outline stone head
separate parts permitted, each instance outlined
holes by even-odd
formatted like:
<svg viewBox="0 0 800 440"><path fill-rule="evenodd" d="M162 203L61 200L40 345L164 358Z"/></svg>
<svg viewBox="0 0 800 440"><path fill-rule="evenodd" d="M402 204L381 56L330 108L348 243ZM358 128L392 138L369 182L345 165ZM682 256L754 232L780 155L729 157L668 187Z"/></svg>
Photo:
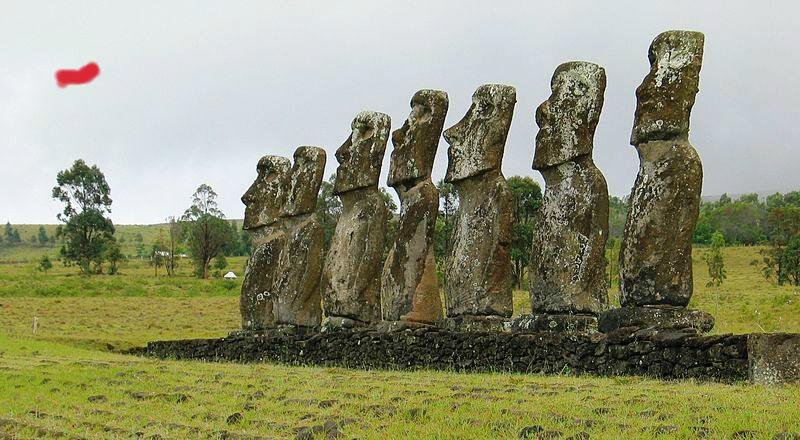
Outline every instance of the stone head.
<svg viewBox="0 0 800 440"><path fill-rule="evenodd" d="M263 157L258 161L257 168L258 175L253 183L241 198L246 207L243 226L244 230L251 230L276 223L286 199L286 193L285 188L292 162L281 156L268 155Z"/></svg>
<svg viewBox="0 0 800 440"><path fill-rule="evenodd" d="M516 90L512 86L496 84L487 84L479 87L472 96L472 103L467 113L458 123L444 131L444 137L448 144L448 167L444 181L453 182L465 179L493 169L500 169L506 141L511 122L516 101Z"/></svg>
<svg viewBox="0 0 800 440"><path fill-rule="evenodd" d="M315 212L318 193L323 177L326 161L326 153L322 148L310 146L301 146L294 151L294 163L286 183L286 201L280 215L284 217L296 216Z"/></svg>
<svg viewBox="0 0 800 440"><path fill-rule="evenodd" d="M650 71L636 91L637 105L630 144L634 145L657 140L688 139L690 113L698 91L699 77L703 57L704 35L700 32L672 30L662 33L653 40L649 50Z"/></svg>
<svg viewBox="0 0 800 440"><path fill-rule="evenodd" d="M351 125L351 134L342 146L336 151L335 155L339 165L337 169L333 193L338 195L356 189L377 186L382 162L390 129L390 118L387 114L369 111L362 111L356 116Z"/></svg>
<svg viewBox="0 0 800 440"><path fill-rule="evenodd" d="M592 153L594 135L603 104L606 81L605 70L599 65L587 62L575 61L562 64L555 70L551 82L551 96L536 109L536 120L539 130L537 134L533 168L539 170L551 167Z"/></svg>
<svg viewBox="0 0 800 440"><path fill-rule="evenodd" d="M392 143L394 147L392 152L388 180L388 185L393 187L397 185L430 177L435 156L448 108L449 102L447 92L423 89L416 92L411 100L411 112L402 127L392 133Z"/></svg>

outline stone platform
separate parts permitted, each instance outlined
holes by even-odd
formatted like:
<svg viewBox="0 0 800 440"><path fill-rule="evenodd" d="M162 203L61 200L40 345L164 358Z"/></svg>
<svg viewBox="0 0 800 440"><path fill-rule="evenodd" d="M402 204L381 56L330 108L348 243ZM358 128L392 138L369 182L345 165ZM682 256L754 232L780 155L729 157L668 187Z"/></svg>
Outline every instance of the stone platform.
<svg viewBox="0 0 800 440"><path fill-rule="evenodd" d="M523 333L501 332L452 332L434 326L394 331L380 331L368 328L345 331L331 331L308 335L276 331L246 334L235 334L224 338L150 342L146 347L131 350L135 354L168 359L246 362L275 362L300 365L317 365L372 369L429 369L457 371L498 371L532 373L556 373L567 372L598 375L641 375L664 379L692 378L728 382L751 380L760 383L771 383L800 381L800 334L726 335L700 336L692 332L644 330L633 328L622 328L607 334L570 334L558 332Z"/></svg>

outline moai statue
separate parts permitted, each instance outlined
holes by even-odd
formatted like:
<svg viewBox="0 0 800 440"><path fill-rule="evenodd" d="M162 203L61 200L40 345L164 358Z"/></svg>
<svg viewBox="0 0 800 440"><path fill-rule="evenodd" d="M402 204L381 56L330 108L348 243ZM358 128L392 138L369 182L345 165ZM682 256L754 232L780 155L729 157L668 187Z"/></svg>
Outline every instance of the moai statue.
<svg viewBox="0 0 800 440"><path fill-rule="evenodd" d="M326 155L322 148L305 146L297 148L294 154L294 162L286 188L286 201L280 214L285 232L285 241L276 267L274 290L275 294L274 313L276 324L293 326L298 329L311 329L319 327L321 319L320 279L324 255L324 233L315 213L317 198L325 167Z"/></svg>
<svg viewBox="0 0 800 440"><path fill-rule="evenodd" d="M649 49L650 72L636 91L637 105L630 143L636 147L640 160L640 169L630 197L628 213L620 254L621 308L604 313L599 322L600 330L607 331L624 326L692 329L707 332L713 327L713 317L703 312L685 310L692 294L691 240L699 213L702 179L702 166L699 156L688 140L690 113L697 93L703 54L704 37L702 33L686 31L668 31L656 36Z"/></svg>
<svg viewBox="0 0 800 440"><path fill-rule="evenodd" d="M439 203L439 193L431 178L431 172L449 103L447 93L436 90L420 90L412 97L410 115L402 127L392 133L393 147L388 183L397 192L401 205L397 234L384 265L381 288L381 306L383 321L402 329L408 322L432 324L442 318L442 307L435 265L433 239Z"/></svg>
<svg viewBox="0 0 800 440"><path fill-rule="evenodd" d="M273 327L275 323L273 312L273 302L275 296L273 288L278 260L285 241L285 234L279 222L280 213L286 200L285 189L292 163L284 157L268 155L261 158L257 166L258 177L242 197L242 201L246 206L243 228L251 233L253 244L253 251L245 270L240 300L240 309L243 331L257 331Z"/></svg>
<svg viewBox="0 0 800 440"><path fill-rule="evenodd" d="M605 277L605 246L608 234L608 192L605 178L592 160L593 140L603 104L606 76L602 67L592 63L576 61L562 64L556 69L551 81L551 96L537 108L536 119L539 130L537 134L533 168L541 172L546 182L543 204L534 219L530 269L530 291L533 315L516 319L511 328L517 330L592 331L597 329L597 314L605 309L607 304L607 287Z"/></svg>
<svg viewBox="0 0 800 440"><path fill-rule="evenodd" d="M512 290L510 274L511 265L510 254L513 200L507 183L501 172L501 163L516 100L516 91L512 86L490 84L480 86L473 95L471 107L461 121L443 133L449 145L448 153L449 161L445 181L452 183L460 199L454 226L452 252L447 261L445 286L446 318L443 323L446 328L462 330L501 330L512 313Z"/></svg>
<svg viewBox="0 0 800 440"><path fill-rule="evenodd" d="M377 112L363 111L356 116L351 125L352 132L346 141L335 153L338 163L333 193L341 198L343 206L326 259L322 277L322 300L326 318L323 329L336 328L345 328L372 323L380 320L380 281L388 212L377 186L383 157L390 130L390 116Z"/></svg>

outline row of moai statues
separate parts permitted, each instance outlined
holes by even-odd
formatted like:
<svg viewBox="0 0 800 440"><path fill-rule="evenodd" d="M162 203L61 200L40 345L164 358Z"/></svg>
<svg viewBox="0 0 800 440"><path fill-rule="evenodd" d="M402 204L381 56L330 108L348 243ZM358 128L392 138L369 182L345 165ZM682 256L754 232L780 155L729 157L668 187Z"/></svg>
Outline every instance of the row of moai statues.
<svg viewBox="0 0 800 440"><path fill-rule="evenodd" d="M649 54L651 69L636 93L638 101L631 141L640 155L640 169L632 192L620 258L621 308L609 309L605 270L605 248L608 235L608 192L605 179L592 160L594 134L602 110L606 81L605 70L596 64L577 61L559 65L551 80L551 96L536 109L537 134L533 168L543 174L546 184L543 204L535 219L530 270L531 313L512 320L511 249L513 198L500 168L516 101L516 90L511 86L491 84L477 88L465 117L443 132L448 105L446 92L420 89L412 98L410 114L400 129L393 132L388 185L396 190L401 204L396 237L384 260L384 246L389 214L377 186L390 130L390 117L379 112L360 112L353 121L350 136L338 150L334 194L342 199L342 211L327 254L323 258L323 236L313 212L325 165L325 152L316 147L299 147L293 167L286 158L267 156L259 160L257 180L242 199L247 206L244 227L254 233L254 251L246 270L241 299L243 330L259 330L282 325L315 329L325 314L324 328L350 328L374 324L390 329L436 324L452 330L589 331L638 326L708 331L714 320L706 313L685 309L692 295L691 238L699 210L702 170L699 157L688 141L689 117L698 88L704 36L699 32L667 31L653 41ZM441 134L449 145L445 181L453 184L459 197L451 255L446 259L443 308L433 254L433 239L440 195L430 176Z"/></svg>

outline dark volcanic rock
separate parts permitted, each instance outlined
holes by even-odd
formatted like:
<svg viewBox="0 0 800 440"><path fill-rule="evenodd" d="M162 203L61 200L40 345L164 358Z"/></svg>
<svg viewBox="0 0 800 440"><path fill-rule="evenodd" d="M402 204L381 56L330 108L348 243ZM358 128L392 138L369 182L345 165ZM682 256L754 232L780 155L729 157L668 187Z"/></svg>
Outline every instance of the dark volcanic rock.
<svg viewBox="0 0 800 440"><path fill-rule="evenodd" d="M288 199L282 213L282 225L285 231L285 240L277 265L274 285L275 299L273 309L276 324L284 324L308 327L316 327L320 325L321 317L320 279L324 254L324 232L315 215L316 202L324 171L326 159L324 150L317 147L299 147L294 154L294 162L288 187Z"/></svg>
<svg viewBox="0 0 800 440"><path fill-rule="evenodd" d="M699 74L703 52L703 34L695 32L670 31L661 34L652 43L649 55L651 70L637 90L637 108L631 142L637 149L640 160L640 169L630 198L628 214L620 255L621 299L622 306L664 305L686 306L691 298L692 288L691 239L698 216L702 181L702 166L698 155L688 140L690 112L698 89Z"/></svg>
<svg viewBox="0 0 800 440"><path fill-rule="evenodd" d="M710 314L697 310L691 310L680 307L666 306L651 306L649 307L623 307L609 310L600 314L598 325L600 331L607 333L616 329L626 327L672 329L672 330L691 329L701 333L709 332L713 328L715 320Z"/></svg>
<svg viewBox="0 0 800 440"><path fill-rule="evenodd" d="M602 375L631 374L662 378L692 378L736 381L748 379L747 335L728 335L700 336L692 332L648 331L631 328L622 329L606 334L572 334L548 331L536 333L482 332L457 332L429 326L386 333L366 327L306 335L281 333L273 330L214 339L152 342L140 352L151 356L184 359L249 362L277 361L290 364L323 365L373 369L433 369L451 371L502 371L544 373L572 372Z"/></svg>
<svg viewBox="0 0 800 440"><path fill-rule="evenodd" d="M800 382L800 334L792 334L779 333L775 334L751 334L748 338L749 368L751 380L756 383L772 385L771 384L791 382Z"/></svg>
<svg viewBox="0 0 800 440"><path fill-rule="evenodd" d="M375 112L360 112L353 121L351 137L335 152L339 164L333 191L340 196L343 206L325 262L322 278L322 298L325 314L329 317L347 318L362 323L368 323L380 320L380 280L388 211L377 186L381 163L390 129L390 120L387 115Z"/></svg>
<svg viewBox="0 0 800 440"><path fill-rule="evenodd" d="M258 177L242 197L242 201L246 206L243 228L251 233L253 241L253 251L245 270L240 300L240 310L242 318L242 329L247 330L257 330L273 326L274 318L272 309L274 297L273 285L279 256L285 240L285 234L278 222L280 212L286 200L286 186L290 173L291 163L288 159L277 156L264 156L259 161L257 167Z"/></svg>
<svg viewBox="0 0 800 440"><path fill-rule="evenodd" d="M552 94L537 110L536 119L539 129L536 139L536 150L533 167L542 173L546 182L543 204L534 217L530 275L530 290L533 313L595 314L605 309L607 302L607 288L605 278L605 245L608 234L608 192L605 178L592 161L593 139L602 107L606 81L604 69L596 64L584 62L564 63L556 69L551 82Z"/></svg>
<svg viewBox="0 0 800 440"><path fill-rule="evenodd" d="M443 133L449 145L446 181L453 184L459 196L459 205L455 221L452 252L447 261L445 291L447 318L463 315L495 315L509 317L512 311L512 297L510 273L510 250L513 201L508 185L500 170L505 145L516 101L516 92L512 86L490 84L479 87L473 95L471 107L461 121Z"/></svg>
<svg viewBox="0 0 800 440"><path fill-rule="evenodd" d="M539 314L523 315L513 320L510 327L512 332L522 332L526 333L546 331L553 331L569 333L596 332L598 327L598 320L596 316L590 315L545 313L547 314Z"/></svg>
<svg viewBox="0 0 800 440"><path fill-rule="evenodd" d="M430 177L432 166L448 107L448 98L445 92L433 90L419 90L411 100L412 110L404 125L393 133L392 140L394 145L388 182L397 192L401 205L396 237L384 264L381 288L381 306L383 319L389 321L401 320L433 323L442 317L442 308L434 259L433 238L438 210L439 194Z"/></svg>

